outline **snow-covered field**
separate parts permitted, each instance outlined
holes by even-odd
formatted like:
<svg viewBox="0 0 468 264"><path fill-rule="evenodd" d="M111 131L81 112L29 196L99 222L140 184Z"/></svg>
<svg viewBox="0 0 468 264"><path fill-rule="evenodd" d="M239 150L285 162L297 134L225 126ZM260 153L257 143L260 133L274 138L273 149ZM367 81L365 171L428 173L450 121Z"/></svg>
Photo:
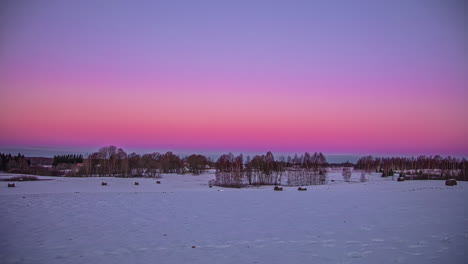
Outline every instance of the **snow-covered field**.
<svg viewBox="0 0 468 264"><path fill-rule="evenodd" d="M7 188L7 182L0 182L0 263L241 263L468 263L468 183L460 181L456 187L446 187L442 181L411 181L399 182L373 174L367 183L358 183L359 173L354 173L350 184L342 181L338 171L330 175L335 181L323 186L310 186L305 193L289 186L282 192L274 192L271 186L246 189L208 188L207 182L215 176L211 173L198 176L186 175L163 175L160 185L153 179L40 177L50 181L16 182L16 188ZM109 186L101 186L101 181L106 181ZM133 181L138 181L140 185L134 186Z"/></svg>

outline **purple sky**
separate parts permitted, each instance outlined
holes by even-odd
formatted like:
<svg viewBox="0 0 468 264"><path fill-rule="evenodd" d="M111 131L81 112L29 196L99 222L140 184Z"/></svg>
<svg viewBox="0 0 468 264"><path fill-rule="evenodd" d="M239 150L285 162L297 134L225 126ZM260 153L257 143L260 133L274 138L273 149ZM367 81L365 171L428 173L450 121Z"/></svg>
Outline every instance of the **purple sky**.
<svg viewBox="0 0 468 264"><path fill-rule="evenodd" d="M411 1L82 1L3 1L0 5L0 103L10 114L0 116L0 146L100 146L108 144L130 147L212 150L281 151L322 151L332 153L456 154L468 156L468 85L468 54L467 5L462 1L415 0Z"/></svg>

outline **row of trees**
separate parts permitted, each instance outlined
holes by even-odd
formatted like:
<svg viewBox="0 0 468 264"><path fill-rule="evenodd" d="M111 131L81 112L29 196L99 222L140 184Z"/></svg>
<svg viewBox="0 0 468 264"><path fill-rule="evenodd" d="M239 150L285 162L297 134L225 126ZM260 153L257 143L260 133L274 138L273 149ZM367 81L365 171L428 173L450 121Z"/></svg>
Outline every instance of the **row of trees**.
<svg viewBox="0 0 468 264"><path fill-rule="evenodd" d="M70 154L68 155L57 155L53 157L53 159L52 166L56 167L60 164L72 164L83 163L83 159L84 160L82 155Z"/></svg>
<svg viewBox="0 0 468 264"><path fill-rule="evenodd" d="M422 177L435 175L444 178L455 178L461 180L468 180L468 161L464 158L460 159L450 156L446 157L442 157L438 155L434 156L426 156L422 155L417 157L379 157L375 158L371 156L366 156L359 159L355 167L356 169L360 169L368 171L373 171L382 172L384 176L390 176L396 171L408 174L415 174Z"/></svg>
<svg viewBox="0 0 468 264"><path fill-rule="evenodd" d="M348 162L347 165L349 166L344 166L342 169L342 176L345 182L350 182L352 176L353 170L353 169ZM361 171L360 178L359 177L360 182L365 182L367 181L367 177L365 176L369 173L365 171Z"/></svg>
<svg viewBox="0 0 468 264"><path fill-rule="evenodd" d="M127 177L138 176L159 177L161 173L183 173L188 172L199 174L211 167L216 167L216 175L215 184L223 186L266 185L284 184L293 186L322 184L326 182L328 164L324 155L320 153L298 155L275 158L272 153L268 152L264 155L249 156L244 160L243 155L235 156L231 153L220 156L216 163L211 162L207 157L195 154L182 158L170 152L162 154L157 152L141 155L135 153L127 154L123 149L112 146L106 146L85 158L81 155L62 155L54 156L53 163L54 168L45 168L41 166L31 166L30 161L23 155L0 154L0 170L11 172L45 175L59 175L67 172L72 176L120 176ZM454 178L460 180L468 180L468 160L450 157L437 156L399 157L380 157L364 156L359 159L353 168L365 171L361 181L365 178L365 174L375 171L380 171L385 176L391 176L394 172L411 176L428 179L434 176L441 178ZM344 168L343 175L344 181L349 181L351 172ZM345 164L344 167L351 167L353 164ZM68 166L58 166L63 164Z"/></svg>
<svg viewBox="0 0 468 264"><path fill-rule="evenodd" d="M127 154L123 149L112 146L101 147L97 152L91 154L84 160L83 165L77 170L76 174L80 176L112 176L133 177L137 176L160 177L160 173L181 173L190 172L196 174L200 174L209 167L210 163L208 159L202 155L192 155L183 159L171 152L167 152L163 154L157 152L141 155L135 153ZM75 173L74 169L71 174Z"/></svg>
<svg viewBox="0 0 468 264"><path fill-rule="evenodd" d="M325 183L327 174L326 164L327 164L325 156L321 153L315 153L312 155L306 152L302 157L295 155L294 159L288 157L287 161L283 156L276 160L271 152L268 152L264 155L256 155L251 159L248 155L245 162L242 154L235 156L231 153L222 155L215 164L216 170L215 180L213 184L220 186L235 187L241 187L247 185L278 185L283 184L296 186L303 185L316 185Z"/></svg>
<svg viewBox="0 0 468 264"><path fill-rule="evenodd" d="M12 169L24 169L30 166L30 161L26 159L24 155L19 154L15 156L13 156L10 154L6 154L0 153L0 171L8 171Z"/></svg>
<svg viewBox="0 0 468 264"><path fill-rule="evenodd" d="M53 168L46 168L42 166L31 165L31 161L21 154L14 156L10 154L6 154L0 153L0 171L5 171L11 173L27 174L47 176L57 176L63 174L59 171Z"/></svg>

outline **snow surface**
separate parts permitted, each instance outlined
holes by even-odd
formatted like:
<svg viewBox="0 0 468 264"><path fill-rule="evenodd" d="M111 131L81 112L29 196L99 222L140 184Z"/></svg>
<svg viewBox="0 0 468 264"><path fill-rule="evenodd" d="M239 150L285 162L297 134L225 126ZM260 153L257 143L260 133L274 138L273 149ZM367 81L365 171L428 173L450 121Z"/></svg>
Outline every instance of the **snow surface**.
<svg viewBox="0 0 468 264"><path fill-rule="evenodd" d="M214 177L213 173L199 175L164 175L159 184L153 179L39 177L48 181L16 182L16 188L7 188L7 182L0 182L0 263L235 263L467 263L468 241L468 183L460 182L455 187L446 187L442 181L411 181L399 182L373 174L367 183L358 183L360 172L354 172L350 183L343 182L338 169L329 174L335 181L323 186L309 186L307 192L298 192L297 188L287 187L281 192L274 192L272 186L245 189L209 188L207 182ZM108 182L108 186L101 186L102 181ZM132 185L137 180L140 186Z"/></svg>

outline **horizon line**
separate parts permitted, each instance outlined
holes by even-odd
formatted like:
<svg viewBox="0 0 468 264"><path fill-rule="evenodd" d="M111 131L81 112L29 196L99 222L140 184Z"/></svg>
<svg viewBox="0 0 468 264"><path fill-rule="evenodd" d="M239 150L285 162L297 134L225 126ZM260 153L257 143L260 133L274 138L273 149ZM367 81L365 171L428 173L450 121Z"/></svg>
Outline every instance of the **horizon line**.
<svg viewBox="0 0 468 264"><path fill-rule="evenodd" d="M172 152L180 155L189 154L203 154L220 155L229 153L238 154L260 154L270 152L279 155L304 154L305 152L312 153L318 152L330 156L369 156L369 155L378 157L399 156L405 156L403 157L426 155L433 156L437 155L447 157L449 156L454 157L464 158L468 157L468 154L461 154L442 152L437 153L419 152L406 153L384 152L356 152L352 153L348 152L320 151L321 150L315 151L299 150L294 151L290 150L238 150L216 149L204 149L178 148L156 147L137 147L125 146L121 147L117 145L110 144L108 145L103 145L98 147L94 146L39 146L30 145L26 146L10 145L6 145L0 146L0 152L8 152L19 151L36 151L59 152L58 154L66 153L73 154L86 154L88 155L98 151L101 148L107 146L115 146L122 149L128 153L132 153L143 154L157 152Z"/></svg>

